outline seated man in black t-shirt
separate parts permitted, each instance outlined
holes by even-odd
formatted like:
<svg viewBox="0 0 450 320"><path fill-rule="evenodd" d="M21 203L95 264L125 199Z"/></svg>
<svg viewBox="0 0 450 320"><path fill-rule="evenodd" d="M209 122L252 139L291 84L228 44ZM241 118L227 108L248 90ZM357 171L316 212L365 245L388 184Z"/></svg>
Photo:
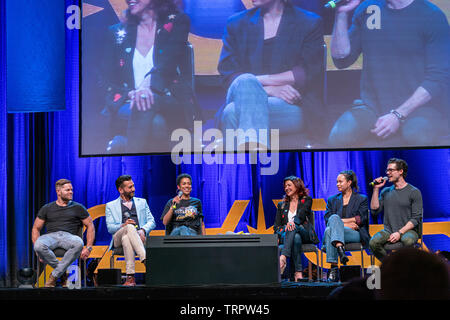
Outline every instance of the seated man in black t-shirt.
<svg viewBox="0 0 450 320"><path fill-rule="evenodd" d="M174 236L204 235L206 234L203 220L202 205L200 200L190 196L192 189L192 179L190 175L186 174L182 174L177 177L177 187L179 191L177 196L168 201L164 209L161 219L166 227L167 234Z"/></svg>
<svg viewBox="0 0 450 320"><path fill-rule="evenodd" d="M32 241L34 245L34 249L38 256L41 262L44 262L54 268L47 281L44 287L55 287L57 279L65 274L67 269L81 254L81 258L85 260L89 257L95 237L95 230L92 219L84 206L76 202L72 201L73 195L73 188L71 182L66 179L60 179L55 184L57 196L57 200L45 205L40 209L32 230ZM87 243L86 248L83 248L83 241L79 235L79 231L83 224L87 229L86 237ZM60 262L56 257L53 250L57 248L64 248L66 252ZM47 230L46 234L40 236L40 232L45 225Z"/></svg>

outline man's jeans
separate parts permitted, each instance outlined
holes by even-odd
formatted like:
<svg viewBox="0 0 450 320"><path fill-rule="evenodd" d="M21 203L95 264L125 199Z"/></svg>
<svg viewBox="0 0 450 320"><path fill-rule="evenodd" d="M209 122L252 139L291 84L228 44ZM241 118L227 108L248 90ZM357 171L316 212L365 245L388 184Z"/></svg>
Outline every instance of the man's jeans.
<svg viewBox="0 0 450 320"><path fill-rule="evenodd" d="M391 233L383 229L374 235L369 242L369 246L372 252L378 260L382 261L387 254L386 250L384 249L384 245L387 243ZM404 234L402 235L400 240L404 246L412 246L417 242L419 237L417 233L413 230L409 230Z"/></svg>
<svg viewBox="0 0 450 320"><path fill-rule="evenodd" d="M186 226L181 226L179 227L175 227L170 234L170 236L195 236L199 234L193 229Z"/></svg>
<svg viewBox="0 0 450 320"><path fill-rule="evenodd" d="M370 107L363 105L359 105L353 107L342 114L335 123L330 133L328 143L334 147L365 146L403 145L405 144L418 146L423 145L431 145L437 141L443 135L448 134L448 123L443 115L437 109L430 107L420 107L411 113L395 134L393 134L386 139L379 138L371 132L379 116Z"/></svg>
<svg viewBox="0 0 450 320"><path fill-rule="evenodd" d="M323 245L326 249L326 263L338 263L338 253L336 247L334 246L336 242L340 242L345 245L345 243L353 243L360 242L360 236L359 232L350 228L344 226L344 224L339 216L334 214L329 217L326 229L325 229L323 241Z"/></svg>
<svg viewBox="0 0 450 320"><path fill-rule="evenodd" d="M242 129L244 132L250 129L255 130L257 135L259 134L258 129L267 129L267 136L263 138L258 136L255 138L242 135L237 137L237 146L247 142L258 142L262 143L266 142L267 147L270 143L268 139L270 133L270 129L278 129L280 135L298 132L302 131L304 126L303 121L303 111L301 107L290 104L279 98L275 97L269 97L261 84L254 75L246 73L239 76L233 81L228 90L225 108L221 120L221 130L232 129Z"/></svg>
<svg viewBox="0 0 450 320"><path fill-rule="evenodd" d="M60 277L65 273L67 269L75 260L79 258L83 248L83 242L80 237L64 231L59 231L42 235L37 239L34 245L34 249L40 258L44 260L45 263L50 265L54 269L52 272L52 276L56 278ZM67 251L59 262L53 251L57 248L61 248Z"/></svg>

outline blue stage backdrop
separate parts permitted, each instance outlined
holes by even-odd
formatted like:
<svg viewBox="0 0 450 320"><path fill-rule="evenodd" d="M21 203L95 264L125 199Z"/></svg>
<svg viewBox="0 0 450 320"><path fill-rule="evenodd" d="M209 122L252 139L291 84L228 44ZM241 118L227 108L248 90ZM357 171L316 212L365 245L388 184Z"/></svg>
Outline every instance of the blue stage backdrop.
<svg viewBox="0 0 450 320"><path fill-rule="evenodd" d="M156 229L164 229L160 219L165 202L176 193L175 178L181 172L191 173L193 180L193 195L203 201L206 228L215 228L221 226L235 200L251 200L235 231L249 232L247 226L257 228L259 196L261 191L266 228L272 227L275 216L275 207L272 200L283 197L283 177L294 174L302 177L313 198L326 198L336 193L335 179L339 171L349 169L356 170L362 193L371 195L368 183L375 177L384 175L387 160L393 156L406 159L410 166L408 181L422 190L425 210L424 221L449 220L450 204L450 149L418 150L401 150L280 153L278 174L268 176L261 175L260 166L255 164L191 165L174 165L169 155L128 157L100 157L78 158L79 120L79 55L78 30L67 32L66 65L66 111L35 114L20 114L8 115L6 107L5 52L4 24L1 24L0 116L0 285L10 285L17 269L31 264L34 259L30 235L32 224L39 208L47 202L55 200L54 183L59 177L72 180L74 187L74 199L88 208L114 199L119 196L113 182L120 174L131 174L136 184L136 195L147 199L157 223ZM96 244L108 244L112 237L107 233L104 221L98 221L97 225ZM324 228L323 212L318 212L316 220L316 228L321 239ZM4 6L0 13L0 20L4 21ZM68 5L77 1L67 1Z"/></svg>
<svg viewBox="0 0 450 320"><path fill-rule="evenodd" d="M65 93L64 80L65 71L64 66L65 38L65 21L64 16L65 8L65 1L45 0L5 0L6 13L2 20L2 24L6 23L7 81L7 112L43 112L65 110L64 97Z"/></svg>

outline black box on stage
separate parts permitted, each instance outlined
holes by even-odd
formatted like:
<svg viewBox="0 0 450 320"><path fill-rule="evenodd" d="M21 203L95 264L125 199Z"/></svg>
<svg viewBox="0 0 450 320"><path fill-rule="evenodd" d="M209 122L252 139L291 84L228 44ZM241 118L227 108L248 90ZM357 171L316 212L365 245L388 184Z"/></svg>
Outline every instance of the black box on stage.
<svg viewBox="0 0 450 320"><path fill-rule="evenodd" d="M121 269L100 269L98 270L97 281L99 286L120 285L121 283Z"/></svg>
<svg viewBox="0 0 450 320"><path fill-rule="evenodd" d="M279 270L277 236L272 234L266 235L229 235L207 236L186 236L182 237L166 236L152 236L147 238L146 247L147 258L146 263L146 285L189 285L224 284L259 284L264 285L277 283L280 281Z"/></svg>
<svg viewBox="0 0 450 320"><path fill-rule="evenodd" d="M362 277L361 276L361 266L341 266L339 269L340 278L341 282L347 282L353 279Z"/></svg>

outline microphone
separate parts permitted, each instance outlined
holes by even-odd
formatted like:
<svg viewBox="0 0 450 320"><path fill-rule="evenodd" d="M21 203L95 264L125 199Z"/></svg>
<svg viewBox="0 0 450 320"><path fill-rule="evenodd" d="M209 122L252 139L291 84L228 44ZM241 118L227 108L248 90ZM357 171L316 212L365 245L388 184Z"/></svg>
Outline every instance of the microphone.
<svg viewBox="0 0 450 320"><path fill-rule="evenodd" d="M344 0L332 0L330 1L325 4L324 8L329 9L334 9L339 5L343 4L343 3L347 1Z"/></svg>
<svg viewBox="0 0 450 320"><path fill-rule="evenodd" d="M181 199L181 198L183 194L183 193L180 189L177 193L178 198ZM175 205L176 203L174 201L175 198L173 198L172 205Z"/></svg>
<svg viewBox="0 0 450 320"><path fill-rule="evenodd" d="M130 219L130 217L131 217L129 212L127 210L124 214L124 216L126 220ZM135 223L134 225L137 230L138 227L137 223L136 225Z"/></svg>
<svg viewBox="0 0 450 320"><path fill-rule="evenodd" d="M368 184L372 187L375 185L377 185L383 183L383 181L385 181L389 179L387 178L389 177L385 176L381 179L383 180L382 182L378 182L374 180L375 181L373 181Z"/></svg>

